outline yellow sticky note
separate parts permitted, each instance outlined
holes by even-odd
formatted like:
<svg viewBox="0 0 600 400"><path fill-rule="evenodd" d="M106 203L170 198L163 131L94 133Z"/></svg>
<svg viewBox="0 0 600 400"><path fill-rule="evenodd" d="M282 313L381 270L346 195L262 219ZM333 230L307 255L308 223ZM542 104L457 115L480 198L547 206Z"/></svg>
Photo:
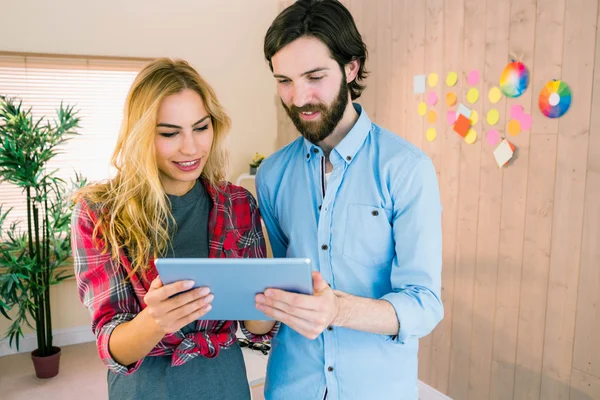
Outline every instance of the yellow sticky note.
<svg viewBox="0 0 600 400"><path fill-rule="evenodd" d="M519 121L517 120L510 120L508 124L508 133L514 136L518 135L521 131L521 125Z"/></svg>
<svg viewBox="0 0 600 400"><path fill-rule="evenodd" d="M492 104L495 104L499 102L502 96L502 94L501 90L497 87L492 87L489 92L489 99Z"/></svg>
<svg viewBox="0 0 600 400"><path fill-rule="evenodd" d="M473 110L472 111L470 119L471 125L475 125L478 122L479 118L477 111Z"/></svg>
<svg viewBox="0 0 600 400"><path fill-rule="evenodd" d="M435 128L429 128L426 133L426 137L429 142L433 142L436 139L437 133Z"/></svg>
<svg viewBox="0 0 600 400"><path fill-rule="evenodd" d="M437 74L435 73L431 73L428 77L428 83L430 87L435 87L437 84L439 79Z"/></svg>
<svg viewBox="0 0 600 400"><path fill-rule="evenodd" d="M436 122L437 118L437 114L434 110L430 110L427 114L427 120L430 124L434 124Z"/></svg>
<svg viewBox="0 0 600 400"><path fill-rule="evenodd" d="M467 96L467 101L471 104L473 104L477 102L479 98L479 93L478 89L474 88L472 88L468 91Z"/></svg>
<svg viewBox="0 0 600 400"><path fill-rule="evenodd" d="M448 73L446 81L447 86L451 86L449 87L455 86L458 80L458 76L456 72L452 72Z"/></svg>
<svg viewBox="0 0 600 400"><path fill-rule="evenodd" d="M494 109L492 109L488 112L487 117L487 123L492 126L498 123L500 116L498 110Z"/></svg>
<svg viewBox="0 0 600 400"><path fill-rule="evenodd" d="M425 102L420 102L418 108L418 114L421 116L425 116L425 115L427 111L427 106Z"/></svg>
<svg viewBox="0 0 600 400"><path fill-rule="evenodd" d="M470 128L466 135L464 139L466 143L471 144L475 143L476 139L477 139L477 135L476 131L472 128Z"/></svg>

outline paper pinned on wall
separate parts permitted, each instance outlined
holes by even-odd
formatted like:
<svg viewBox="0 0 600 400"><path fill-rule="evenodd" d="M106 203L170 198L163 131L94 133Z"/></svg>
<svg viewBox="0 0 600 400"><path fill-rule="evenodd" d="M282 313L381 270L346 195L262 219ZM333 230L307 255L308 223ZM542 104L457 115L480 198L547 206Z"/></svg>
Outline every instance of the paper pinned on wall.
<svg viewBox="0 0 600 400"><path fill-rule="evenodd" d="M432 106L436 105L438 100L438 96L436 92L432 91L428 93L427 103Z"/></svg>
<svg viewBox="0 0 600 400"><path fill-rule="evenodd" d="M497 130L493 129L489 130L486 136L487 143L491 146L495 146L500 140L500 136Z"/></svg>
<svg viewBox="0 0 600 400"><path fill-rule="evenodd" d="M494 109L492 109L488 111L487 118L487 123L492 126L497 124L500 116L498 110Z"/></svg>
<svg viewBox="0 0 600 400"><path fill-rule="evenodd" d="M447 76L446 81L447 86L451 87L455 86L458 80L458 76L456 72L449 72Z"/></svg>
<svg viewBox="0 0 600 400"><path fill-rule="evenodd" d="M426 76L424 75L418 75L414 76L414 85L413 83L414 89L414 93L416 94L420 94L425 93L426 89Z"/></svg>
<svg viewBox="0 0 600 400"><path fill-rule="evenodd" d="M489 92L489 99L492 104L495 104L499 102L502 96L502 94L501 90L497 87L492 87Z"/></svg>
<svg viewBox="0 0 600 400"><path fill-rule="evenodd" d="M526 113L523 113L520 118L519 121L521 126L521 130L526 131L530 130L533 121L531 115Z"/></svg>
<svg viewBox="0 0 600 400"><path fill-rule="evenodd" d="M468 119L471 117L471 113L472 113L471 109L470 109L463 104L461 103L458 108L458 114L463 115Z"/></svg>
<svg viewBox="0 0 600 400"><path fill-rule="evenodd" d="M418 106L418 114L421 116L425 116L425 115L427 111L427 106L425 102L420 102Z"/></svg>
<svg viewBox="0 0 600 400"><path fill-rule="evenodd" d="M477 134L474 128L470 128L467 133L464 139L467 144L473 144L476 142L477 138Z"/></svg>
<svg viewBox="0 0 600 400"><path fill-rule="evenodd" d="M472 125L476 125L479 120L479 116L476 110L473 110L471 114L470 120L471 124Z"/></svg>
<svg viewBox="0 0 600 400"><path fill-rule="evenodd" d="M470 121L468 118L461 114L460 114L457 119L454 125L454 131L463 137L465 137L471 126Z"/></svg>
<svg viewBox="0 0 600 400"><path fill-rule="evenodd" d="M426 137L429 142L433 142L436 139L437 133L435 128L429 128L426 133Z"/></svg>
<svg viewBox="0 0 600 400"><path fill-rule="evenodd" d="M499 168L506 165L512 158L515 150L515 146L513 145L505 139L504 139L498 147L494 151L494 156Z"/></svg>
<svg viewBox="0 0 600 400"><path fill-rule="evenodd" d="M428 123L432 124L436 123L437 119L437 113L434 111L436 110L429 110L429 112L427 114L427 119Z"/></svg>
<svg viewBox="0 0 600 400"><path fill-rule="evenodd" d="M480 75L478 70L472 70L469 74L467 80L470 85L475 86L479 81Z"/></svg>
<svg viewBox="0 0 600 400"><path fill-rule="evenodd" d="M455 93L454 92L450 92L446 94L446 104L450 107L451 107L455 105L457 101L457 97Z"/></svg>
<svg viewBox="0 0 600 400"><path fill-rule="evenodd" d="M434 87L437 85L439 77L438 76L436 73L430 73L428 77L428 83L430 87Z"/></svg>
<svg viewBox="0 0 600 400"><path fill-rule="evenodd" d="M518 135L521 131L521 125L519 121L520 120L510 120L507 127L508 131L508 133L514 136Z"/></svg>
<svg viewBox="0 0 600 400"><path fill-rule="evenodd" d="M471 104L473 104L477 102L479 98L479 93L478 89L474 88L472 88L468 91L467 96L467 101Z"/></svg>
<svg viewBox="0 0 600 400"><path fill-rule="evenodd" d="M524 112L524 107L518 104L516 104L511 107L511 109L510 114L512 119L519 120Z"/></svg>
<svg viewBox="0 0 600 400"><path fill-rule="evenodd" d="M457 119L457 115L456 111L453 110L449 110L447 113L447 121L449 125L453 125Z"/></svg>

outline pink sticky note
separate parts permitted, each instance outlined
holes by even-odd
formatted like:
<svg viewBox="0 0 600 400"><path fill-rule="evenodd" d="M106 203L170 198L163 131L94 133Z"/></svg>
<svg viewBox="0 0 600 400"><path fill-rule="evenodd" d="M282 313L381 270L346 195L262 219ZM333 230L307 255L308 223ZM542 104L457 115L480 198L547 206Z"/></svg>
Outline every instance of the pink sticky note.
<svg viewBox="0 0 600 400"><path fill-rule="evenodd" d="M528 114L524 113L520 116L520 118L521 130L524 131L528 130L531 128L532 124L532 116Z"/></svg>
<svg viewBox="0 0 600 400"><path fill-rule="evenodd" d="M469 74L467 80L470 85L475 85L478 83L480 76L478 71L476 70L472 70Z"/></svg>
<svg viewBox="0 0 600 400"><path fill-rule="evenodd" d="M428 97L428 101L427 99L428 104L433 106L434 105L437 103L438 99L437 93L432 91L433 92L429 92Z"/></svg>
<svg viewBox="0 0 600 400"><path fill-rule="evenodd" d="M455 123L456 119L456 111L452 110L449 110L447 113L447 121L449 125L453 125Z"/></svg>
<svg viewBox="0 0 600 400"><path fill-rule="evenodd" d="M494 146L500 141L500 137L498 131L494 129L490 129L492 130L489 130L486 136L487 141L490 146Z"/></svg>
<svg viewBox="0 0 600 400"><path fill-rule="evenodd" d="M512 119L520 120L521 117L524 111L523 106L516 104L517 105L513 105L510 112Z"/></svg>

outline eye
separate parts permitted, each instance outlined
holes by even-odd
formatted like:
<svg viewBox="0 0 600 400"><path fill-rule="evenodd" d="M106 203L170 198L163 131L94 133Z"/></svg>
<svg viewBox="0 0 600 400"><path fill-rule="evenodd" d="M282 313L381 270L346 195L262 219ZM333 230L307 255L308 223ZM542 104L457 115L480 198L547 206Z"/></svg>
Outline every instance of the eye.
<svg viewBox="0 0 600 400"><path fill-rule="evenodd" d="M311 76L309 79L313 81L317 81L322 79L325 76Z"/></svg>
<svg viewBox="0 0 600 400"><path fill-rule="evenodd" d="M158 133L162 136L168 138L175 136L178 132L160 132L162 133Z"/></svg>
<svg viewBox="0 0 600 400"><path fill-rule="evenodd" d="M290 80L288 79L282 79L277 81L279 82L277 83L284 85L288 84L289 82L290 84Z"/></svg>
<svg viewBox="0 0 600 400"><path fill-rule="evenodd" d="M200 127L195 128L194 131L198 131L199 132L204 131L208 129L208 124L205 125Z"/></svg>

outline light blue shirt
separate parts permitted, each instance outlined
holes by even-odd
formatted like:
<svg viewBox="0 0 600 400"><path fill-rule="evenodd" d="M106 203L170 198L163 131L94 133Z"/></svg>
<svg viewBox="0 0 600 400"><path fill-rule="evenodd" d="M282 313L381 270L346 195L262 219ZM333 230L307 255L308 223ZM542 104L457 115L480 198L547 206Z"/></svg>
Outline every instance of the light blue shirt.
<svg viewBox="0 0 600 400"><path fill-rule="evenodd" d="M274 257L308 257L332 288L358 296L389 301L395 309L400 327L397 336L393 337L337 327L327 328L316 340L309 340L283 324L272 342L272 351L268 362L265 394L267 399L321 400L327 387L327 400L370 399L418 399L417 357L418 339L430 333L443 316L441 297L441 271L442 247L440 195L435 169L426 154L402 138L374 124L359 104L353 104L360 117L347 136L329 153L334 172L325 180L325 159L323 150L301 137L266 159L258 170L257 187L260 209L269 235Z"/></svg>

